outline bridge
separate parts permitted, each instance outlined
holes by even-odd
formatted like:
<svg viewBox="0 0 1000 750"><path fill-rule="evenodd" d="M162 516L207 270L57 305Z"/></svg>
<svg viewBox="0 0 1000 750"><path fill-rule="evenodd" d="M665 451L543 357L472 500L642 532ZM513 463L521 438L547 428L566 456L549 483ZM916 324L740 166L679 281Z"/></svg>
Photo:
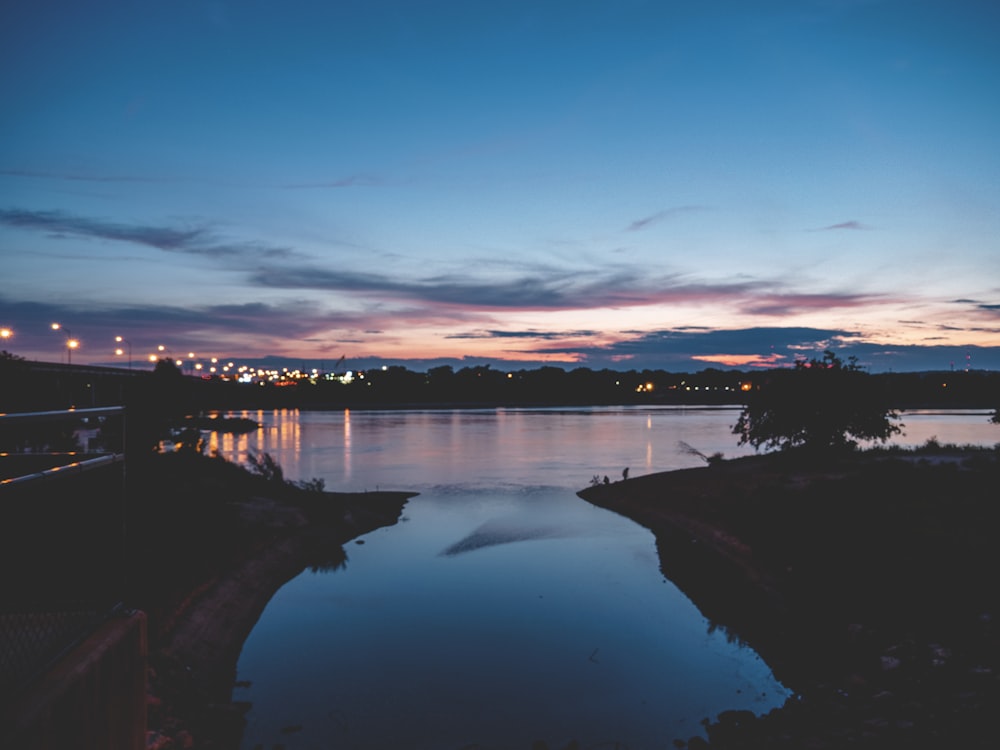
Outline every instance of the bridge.
<svg viewBox="0 0 1000 750"><path fill-rule="evenodd" d="M2 360L0 364L0 413L16 411L40 411L53 409L106 407L127 403L127 394L134 385L150 377L152 371L23 360Z"/></svg>
<svg viewBox="0 0 1000 750"><path fill-rule="evenodd" d="M138 750L145 745L146 626L143 613L127 609L125 550L126 534L125 409L121 406L102 407L0 414L0 652L0 746L39 750L70 747L106 750Z"/></svg>

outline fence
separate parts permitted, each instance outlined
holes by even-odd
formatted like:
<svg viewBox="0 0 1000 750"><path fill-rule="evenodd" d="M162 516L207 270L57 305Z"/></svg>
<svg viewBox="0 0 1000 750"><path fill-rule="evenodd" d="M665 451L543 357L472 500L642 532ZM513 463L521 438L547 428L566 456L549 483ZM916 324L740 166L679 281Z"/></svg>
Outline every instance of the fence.
<svg viewBox="0 0 1000 750"><path fill-rule="evenodd" d="M124 407L105 408L0 415L0 707L22 690L120 608L125 588L124 543L125 502Z"/></svg>

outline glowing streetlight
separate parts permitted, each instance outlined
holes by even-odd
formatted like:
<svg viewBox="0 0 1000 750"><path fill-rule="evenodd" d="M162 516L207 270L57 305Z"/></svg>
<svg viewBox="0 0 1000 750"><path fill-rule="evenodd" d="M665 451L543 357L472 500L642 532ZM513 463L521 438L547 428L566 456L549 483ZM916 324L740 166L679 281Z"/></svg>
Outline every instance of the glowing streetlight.
<svg viewBox="0 0 1000 750"><path fill-rule="evenodd" d="M72 337L70 330L65 328L58 322L53 322L50 327L54 331L63 331L66 337L67 360L67 364L71 364L71 359L72 351L80 346L80 342L76 339Z"/></svg>
<svg viewBox="0 0 1000 750"><path fill-rule="evenodd" d="M129 369L132 369L132 347L130 342L119 335L115 337L115 341L120 344L125 344L128 352L128 365ZM116 356L120 356L124 354L123 348L119 347L115 351Z"/></svg>
<svg viewBox="0 0 1000 750"><path fill-rule="evenodd" d="M13 336L13 330L4 326L3 328L0 328L0 339L6 340Z"/></svg>

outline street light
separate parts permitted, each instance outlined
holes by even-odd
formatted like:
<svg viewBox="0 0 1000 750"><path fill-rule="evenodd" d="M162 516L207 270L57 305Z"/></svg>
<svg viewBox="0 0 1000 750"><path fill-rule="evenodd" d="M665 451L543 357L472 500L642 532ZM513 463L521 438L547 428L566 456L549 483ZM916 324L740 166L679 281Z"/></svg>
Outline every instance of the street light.
<svg viewBox="0 0 1000 750"><path fill-rule="evenodd" d="M174 357L169 347L162 344L157 346L157 351L160 355L150 355L149 360L154 363L162 359L168 360L180 369L183 365L183 360Z"/></svg>
<svg viewBox="0 0 1000 750"><path fill-rule="evenodd" d="M80 343L77 339L73 338L70 331L57 322L53 322L50 328L54 331L63 331L66 337L67 359L67 364L71 364L71 358L72 350L79 347Z"/></svg>
<svg viewBox="0 0 1000 750"><path fill-rule="evenodd" d="M130 371L132 368L132 347L130 342L121 336L116 336L114 340L118 343L123 343L126 345L128 352L128 364ZM121 347L117 347L115 351L116 355L120 356L124 353Z"/></svg>
<svg viewBox="0 0 1000 750"><path fill-rule="evenodd" d="M12 337L13 333L12 329L3 326L0 330L0 339L6 340Z"/></svg>

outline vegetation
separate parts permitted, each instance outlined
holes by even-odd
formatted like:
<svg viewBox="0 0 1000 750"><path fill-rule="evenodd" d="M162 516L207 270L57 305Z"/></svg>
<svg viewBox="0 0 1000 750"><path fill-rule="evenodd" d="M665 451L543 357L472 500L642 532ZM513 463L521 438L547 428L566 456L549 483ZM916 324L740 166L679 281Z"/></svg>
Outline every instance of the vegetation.
<svg viewBox="0 0 1000 750"><path fill-rule="evenodd" d="M247 383L207 375L187 376L168 359L157 363L154 371L88 367L72 368L51 363L35 362L0 352L0 412L25 412L126 404L131 418L141 411L153 421L168 414L197 415L210 411L285 408L403 408L418 406L693 405L744 405L749 397L788 370L744 371L708 368L698 371L632 370L544 367L506 371L483 365L455 369L446 365L420 372L393 365L353 373L353 379L328 377L288 378ZM891 407L899 409L923 408L996 409L1000 380L999 371L969 370L869 374L869 380L891 397ZM156 445L155 434L142 434L147 446Z"/></svg>
<svg viewBox="0 0 1000 750"><path fill-rule="evenodd" d="M830 451L856 448L859 440L884 442L902 429L897 422L898 414L889 407L889 397L857 363L853 356L845 363L830 350L820 359L804 360L797 363L795 369L774 371L752 391L733 430L740 438L739 443L760 447L785 449L801 447L815 451Z"/></svg>
<svg viewBox="0 0 1000 750"><path fill-rule="evenodd" d="M685 454L698 457L709 465L714 465L724 460L724 454L721 452L715 452L709 455L701 451L684 441L678 441L678 449Z"/></svg>

